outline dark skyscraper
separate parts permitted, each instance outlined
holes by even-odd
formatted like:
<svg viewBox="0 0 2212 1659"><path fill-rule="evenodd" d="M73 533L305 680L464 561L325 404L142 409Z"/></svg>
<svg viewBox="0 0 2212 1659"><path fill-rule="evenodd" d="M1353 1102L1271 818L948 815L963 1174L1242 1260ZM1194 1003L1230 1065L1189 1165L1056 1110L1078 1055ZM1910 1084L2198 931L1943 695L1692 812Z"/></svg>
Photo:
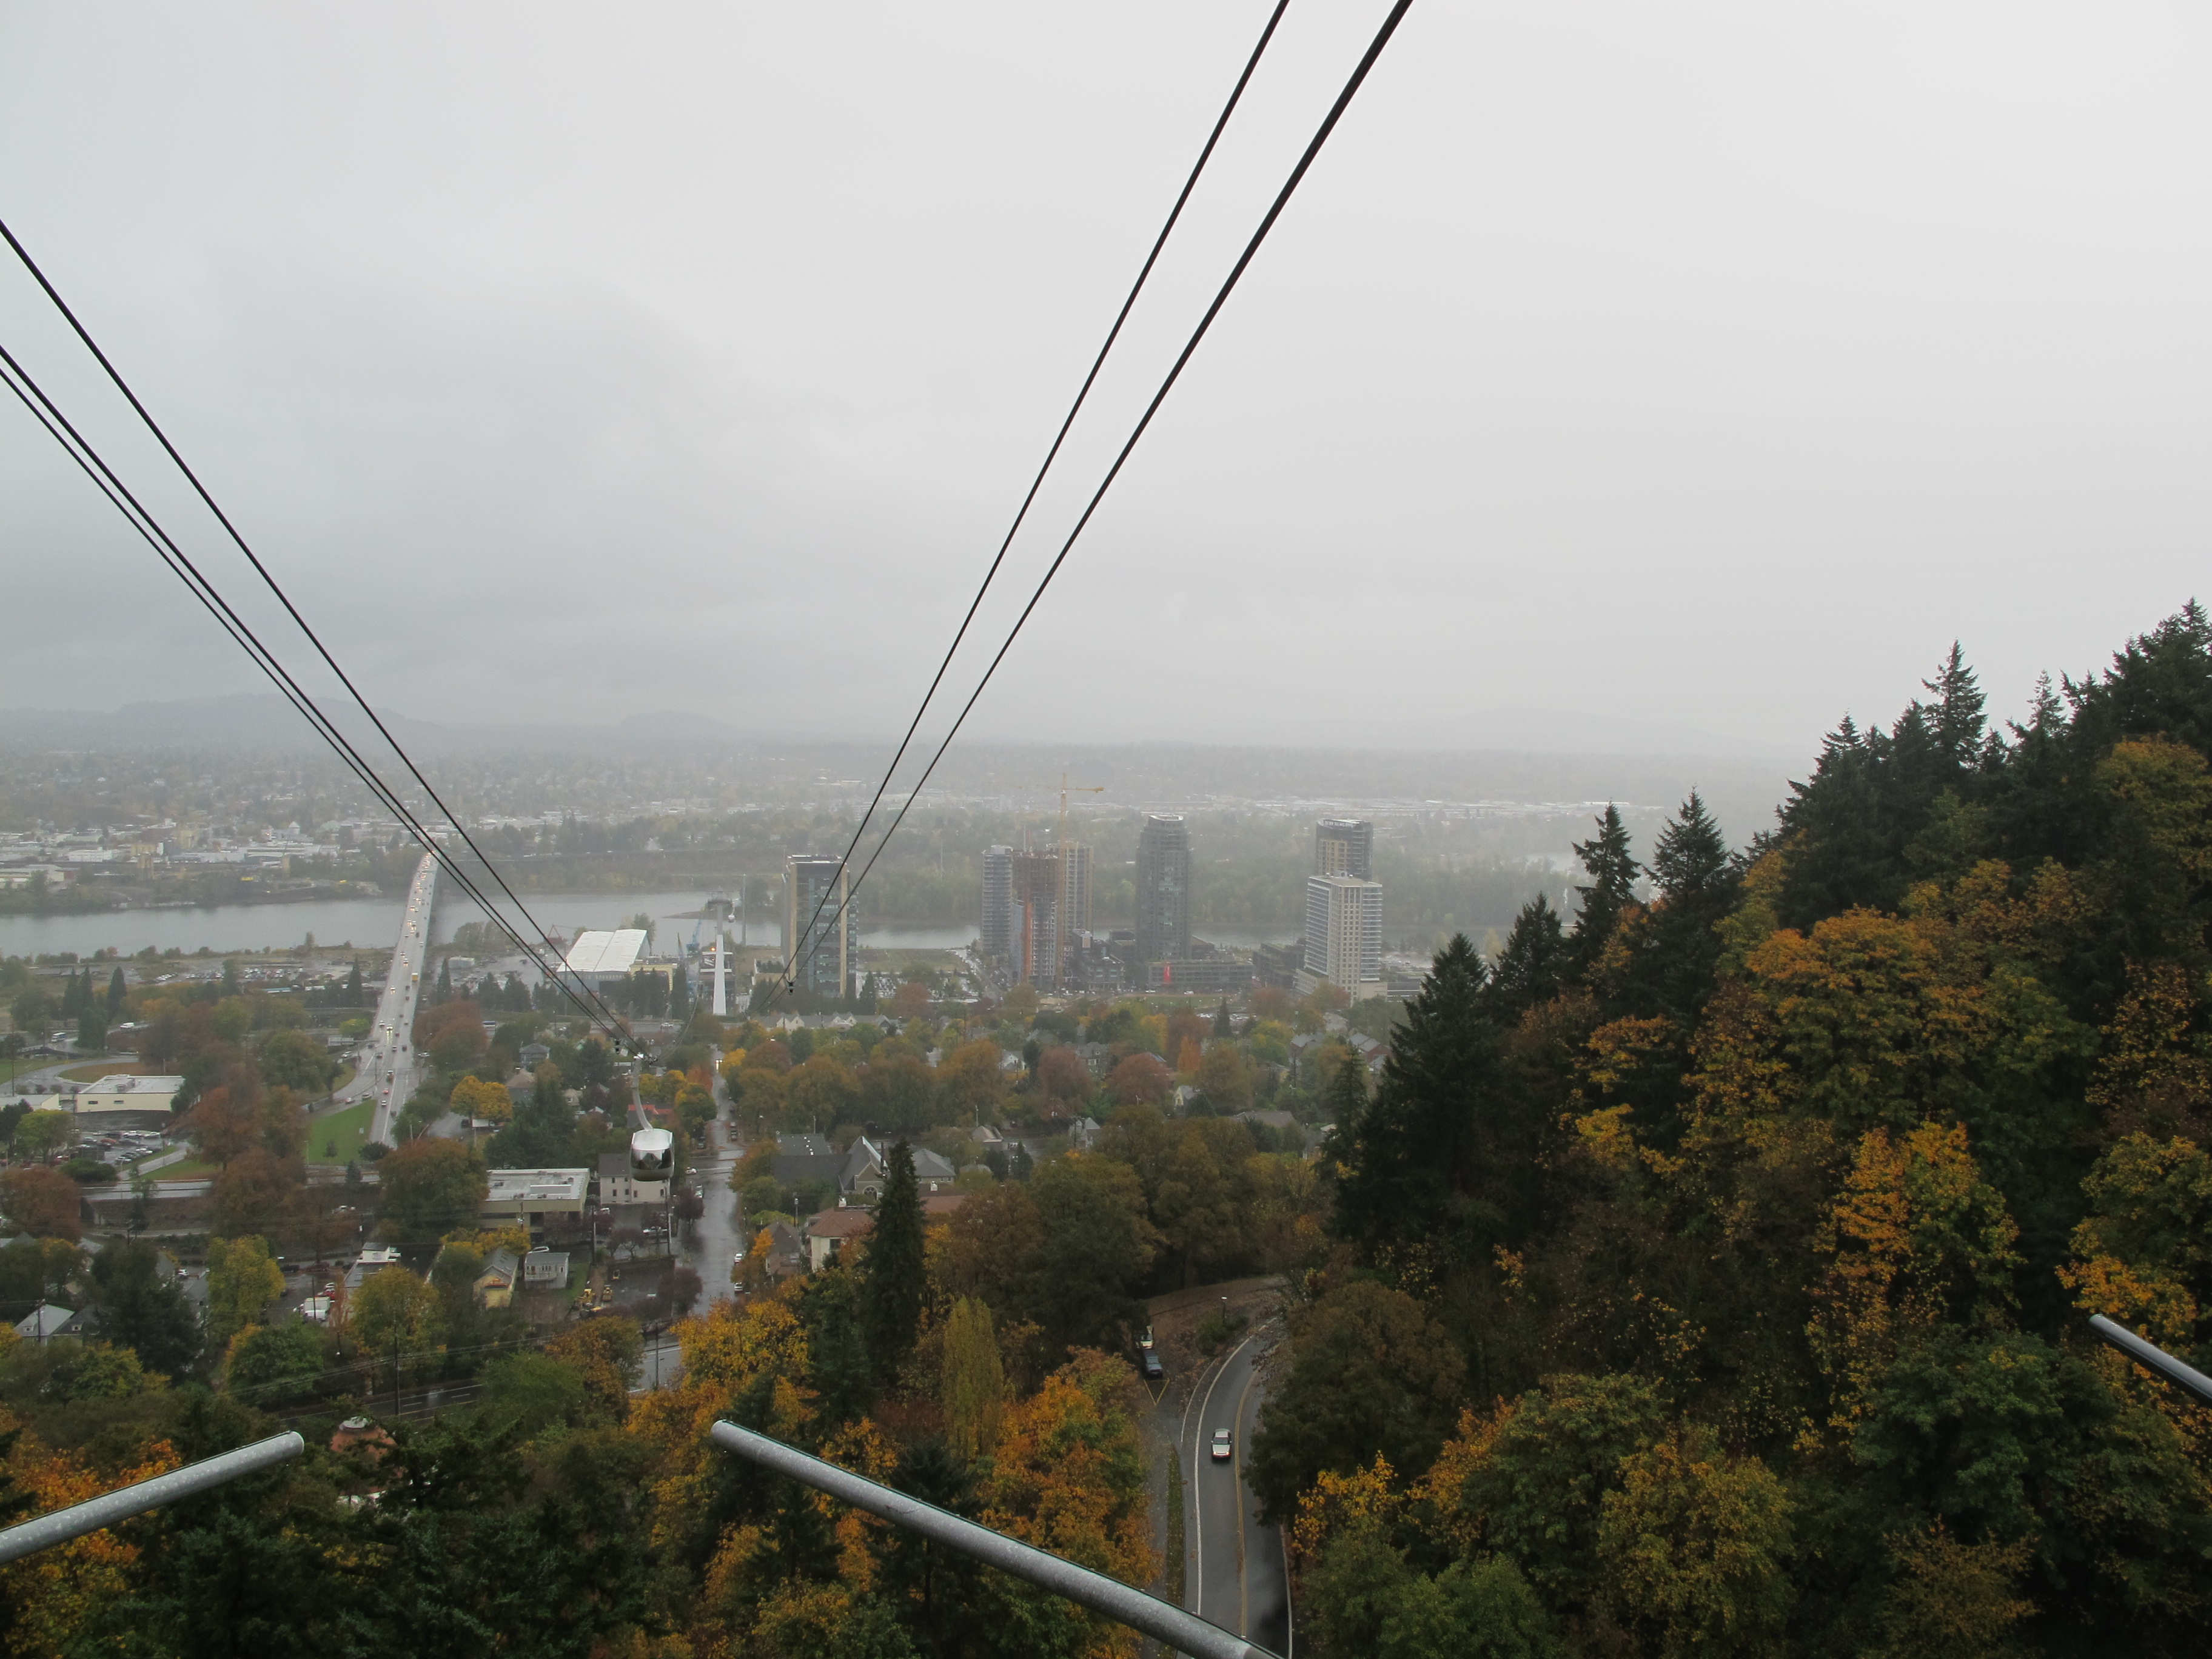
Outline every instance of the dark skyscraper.
<svg viewBox="0 0 2212 1659"><path fill-rule="evenodd" d="M1150 815L1140 835L1136 861L1134 933L1136 956L1140 963L1182 958L1188 955L1189 937L1191 858L1188 830L1180 816Z"/></svg>

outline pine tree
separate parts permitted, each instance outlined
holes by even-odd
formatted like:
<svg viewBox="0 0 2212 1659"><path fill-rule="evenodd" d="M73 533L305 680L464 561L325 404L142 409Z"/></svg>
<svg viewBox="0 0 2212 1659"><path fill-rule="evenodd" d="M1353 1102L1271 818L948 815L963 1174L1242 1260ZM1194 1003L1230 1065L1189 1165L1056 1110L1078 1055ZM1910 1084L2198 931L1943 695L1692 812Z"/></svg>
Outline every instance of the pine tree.
<svg viewBox="0 0 2212 1659"><path fill-rule="evenodd" d="M1724 837L1694 787L1675 818L1661 831L1649 872L1662 898L1669 905L1692 902L1710 892L1728 873L1730 858Z"/></svg>
<svg viewBox="0 0 2212 1659"><path fill-rule="evenodd" d="M348 1006L362 1006L364 1002L364 987L359 960L356 959L345 985L345 1000Z"/></svg>
<svg viewBox="0 0 2212 1659"><path fill-rule="evenodd" d="M118 965L113 970L110 979L106 995L107 1011L111 1017L118 1015L121 1012L128 991L126 977L124 969Z"/></svg>
<svg viewBox="0 0 2212 1659"><path fill-rule="evenodd" d="M1569 949L1559 913L1549 906L1547 896L1540 893L1520 911L1489 979L1488 1000L1500 1024L1514 1024L1526 1010L1549 1001L1559 993L1571 969Z"/></svg>
<svg viewBox="0 0 2212 1659"><path fill-rule="evenodd" d="M434 1001L439 1005L453 1000L453 992L450 966L450 957L441 959L441 969L434 988Z"/></svg>
<svg viewBox="0 0 2212 1659"><path fill-rule="evenodd" d="M879 1380L888 1386L915 1345L927 1283L922 1212L910 1145L902 1139L890 1148L885 1158L885 1182L877 1206L862 1267L861 1321L869 1359Z"/></svg>
<svg viewBox="0 0 2212 1659"><path fill-rule="evenodd" d="M1227 1000L1224 998L1220 1002L1213 1021L1212 1035L1218 1040L1234 1037L1234 1027Z"/></svg>
<svg viewBox="0 0 2212 1659"><path fill-rule="evenodd" d="M1504 1098L1497 1088L1502 1044L1482 1006L1487 967L1465 935L1456 935L1436 957L1432 969L1395 1033L1378 1091L1362 1113L1356 1135L1337 1137L1346 1171L1338 1182L1335 1224L1340 1234L1381 1258L1409 1248L1429 1248L1458 1261L1488 1261L1492 1247L1513 1231L1533 1165L1535 1142L1524 1126L1501 1110Z"/></svg>
<svg viewBox="0 0 2212 1659"><path fill-rule="evenodd" d="M1722 832L1694 789L1658 836L1650 872L1659 896L1650 921L1637 931L1626 966L1600 989L1609 1012L1668 1018L1674 1023L1684 1042L1713 988L1714 974L1723 945L1715 928L1734 906L1741 878Z"/></svg>
<svg viewBox="0 0 2212 1659"><path fill-rule="evenodd" d="M1984 698L1973 672L1965 664L1960 643L1955 641L1935 679L1923 682L1923 688L1936 694L1935 703L1926 706L1926 721L1938 748L1958 765L1972 769L1981 758L1986 729Z"/></svg>
<svg viewBox="0 0 2212 1659"><path fill-rule="evenodd" d="M1574 844L1573 848L1591 880L1577 887L1582 901L1571 939L1570 957L1577 971L1588 971L1612 935L1622 908L1632 902L1638 870L1632 854L1630 839L1616 805L1610 803L1597 822L1599 834L1589 842Z"/></svg>
<svg viewBox="0 0 2212 1659"><path fill-rule="evenodd" d="M73 1019L83 1012L85 1002L82 984L76 973L73 969L66 976L61 1002L61 1013L64 1019Z"/></svg>

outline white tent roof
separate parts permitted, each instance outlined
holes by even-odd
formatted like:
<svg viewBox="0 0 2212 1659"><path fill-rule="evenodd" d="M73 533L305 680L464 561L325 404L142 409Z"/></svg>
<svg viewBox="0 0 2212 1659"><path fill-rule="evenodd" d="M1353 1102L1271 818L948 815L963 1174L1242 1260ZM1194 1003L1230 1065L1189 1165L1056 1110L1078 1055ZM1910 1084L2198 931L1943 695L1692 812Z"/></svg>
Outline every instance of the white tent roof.
<svg viewBox="0 0 2212 1659"><path fill-rule="evenodd" d="M622 929L614 931L595 930L580 933L568 949L563 965L567 971L582 975L628 975L649 938L646 931L640 929Z"/></svg>

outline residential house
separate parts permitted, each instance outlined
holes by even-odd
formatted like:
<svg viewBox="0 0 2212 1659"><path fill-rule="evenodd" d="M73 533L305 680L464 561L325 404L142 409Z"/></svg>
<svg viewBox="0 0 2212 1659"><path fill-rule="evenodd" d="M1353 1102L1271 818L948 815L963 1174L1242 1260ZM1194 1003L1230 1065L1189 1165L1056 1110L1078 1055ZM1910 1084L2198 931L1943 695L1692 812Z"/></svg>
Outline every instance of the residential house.
<svg viewBox="0 0 2212 1659"><path fill-rule="evenodd" d="M1086 1115L1079 1117L1070 1127L1068 1133L1070 1146L1077 1151L1088 1152L1094 1148L1102 1132L1102 1125Z"/></svg>
<svg viewBox="0 0 2212 1659"><path fill-rule="evenodd" d="M1075 1052L1095 1079L1103 1079L1111 1070L1115 1062L1110 1046L1102 1042L1086 1042L1075 1045Z"/></svg>
<svg viewBox="0 0 2212 1659"><path fill-rule="evenodd" d="M520 1277L520 1264L513 1251L502 1247L495 1249L486 1260L483 1268L473 1281L472 1288L478 1300L487 1308L502 1308L510 1306Z"/></svg>
<svg viewBox="0 0 2212 1659"><path fill-rule="evenodd" d="M568 1287L570 1273L570 1255L564 1251L554 1251L545 1247L538 1247L527 1253L522 1260L523 1287L528 1290L562 1291Z"/></svg>
<svg viewBox="0 0 2212 1659"><path fill-rule="evenodd" d="M885 1163L889 1148L866 1136L856 1139L848 1151L838 1178L839 1189L845 1196L872 1202L879 1198L885 1178ZM925 1194L951 1186L958 1172L944 1158L924 1148L914 1147L912 1152L918 1189Z"/></svg>
<svg viewBox="0 0 2212 1659"><path fill-rule="evenodd" d="M42 1303L29 1315L15 1323L14 1328L20 1337L36 1341L44 1341L54 1336L79 1334L86 1328L82 1315L67 1308Z"/></svg>
<svg viewBox="0 0 2212 1659"><path fill-rule="evenodd" d="M804 1234L809 1271L820 1271L835 1260L846 1241L865 1236L872 1227L872 1217L865 1211L846 1208L822 1211L806 1220Z"/></svg>

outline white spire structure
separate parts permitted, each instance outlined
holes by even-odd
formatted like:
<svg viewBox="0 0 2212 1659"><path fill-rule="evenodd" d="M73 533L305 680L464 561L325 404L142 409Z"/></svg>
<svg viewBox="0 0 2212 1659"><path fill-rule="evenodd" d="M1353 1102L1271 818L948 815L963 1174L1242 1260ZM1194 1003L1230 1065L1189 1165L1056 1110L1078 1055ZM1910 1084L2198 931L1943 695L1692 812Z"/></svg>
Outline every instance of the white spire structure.
<svg viewBox="0 0 2212 1659"><path fill-rule="evenodd" d="M724 937L719 930L714 945L712 1013L718 1018L726 1017L728 1011L727 1006Z"/></svg>

